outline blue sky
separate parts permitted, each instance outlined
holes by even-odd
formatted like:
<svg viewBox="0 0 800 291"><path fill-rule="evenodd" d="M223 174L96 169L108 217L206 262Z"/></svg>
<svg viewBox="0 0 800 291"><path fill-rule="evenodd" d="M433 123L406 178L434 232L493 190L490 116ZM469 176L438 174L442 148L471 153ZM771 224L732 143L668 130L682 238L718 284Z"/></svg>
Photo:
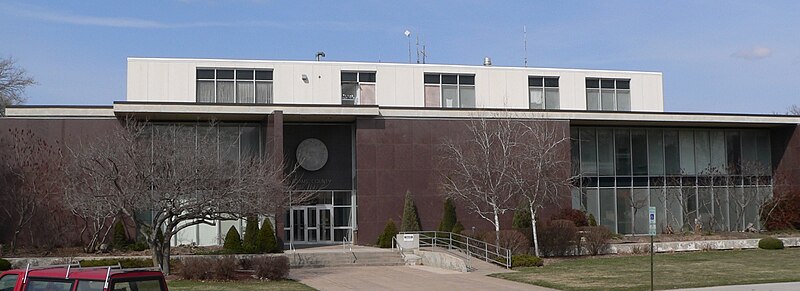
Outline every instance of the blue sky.
<svg viewBox="0 0 800 291"><path fill-rule="evenodd" d="M428 43L429 63L467 64L480 65L484 56L491 56L495 65L519 66L523 64L522 26L527 25L529 66L660 71L664 73L665 109L671 111L768 113L784 111L790 104L800 104L800 1L442 1L286 1L268 0L212 1L208 0L158 1L0 1L0 56L12 56L40 83L27 91L28 104L110 104L113 100L125 100L126 56L310 60L319 49L327 52L326 60L404 62L408 59L405 28Z"/></svg>

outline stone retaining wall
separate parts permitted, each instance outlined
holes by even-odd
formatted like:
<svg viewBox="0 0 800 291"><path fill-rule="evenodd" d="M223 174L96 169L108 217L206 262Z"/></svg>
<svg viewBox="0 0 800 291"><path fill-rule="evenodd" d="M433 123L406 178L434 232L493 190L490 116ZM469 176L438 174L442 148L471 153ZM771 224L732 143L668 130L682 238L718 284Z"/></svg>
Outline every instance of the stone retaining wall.
<svg viewBox="0 0 800 291"><path fill-rule="evenodd" d="M758 248L758 243L759 239L739 239L735 240L718 240L696 241L664 242L658 242L654 243L654 247L657 253L662 252L676 252L689 251L712 250L752 249ZM626 254L646 252L649 247L649 243L628 243L626 244L611 244L606 254ZM800 237L792 237L788 238L780 238L784 243L784 247L800 247Z"/></svg>

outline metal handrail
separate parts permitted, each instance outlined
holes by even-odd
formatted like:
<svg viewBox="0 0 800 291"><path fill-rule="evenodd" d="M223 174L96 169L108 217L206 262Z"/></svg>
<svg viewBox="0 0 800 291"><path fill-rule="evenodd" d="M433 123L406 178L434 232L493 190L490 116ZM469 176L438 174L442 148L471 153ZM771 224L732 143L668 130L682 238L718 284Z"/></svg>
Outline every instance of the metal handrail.
<svg viewBox="0 0 800 291"><path fill-rule="evenodd" d="M511 267L511 250L500 246L459 234L450 232L434 231L407 231L400 234L418 234L420 238L420 247L447 247L447 249L455 249L464 252L467 256L478 258L490 263L494 263L507 268Z"/></svg>
<svg viewBox="0 0 800 291"><path fill-rule="evenodd" d="M404 249L403 248L397 240L396 237L392 237L392 249L394 252L395 246L396 246L402 258L405 262L406 256L404 253Z"/></svg>

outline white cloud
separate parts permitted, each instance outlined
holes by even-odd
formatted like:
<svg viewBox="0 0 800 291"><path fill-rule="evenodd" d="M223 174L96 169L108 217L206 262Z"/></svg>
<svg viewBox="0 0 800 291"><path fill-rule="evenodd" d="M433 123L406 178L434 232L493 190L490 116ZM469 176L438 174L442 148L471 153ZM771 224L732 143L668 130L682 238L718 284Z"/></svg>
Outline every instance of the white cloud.
<svg viewBox="0 0 800 291"><path fill-rule="evenodd" d="M0 11L4 10L18 16L50 22L80 25L108 27L129 28L180 28L203 27L261 26L280 27L287 27L283 24L266 21L234 22L192 22L170 23L147 19L124 17L111 17L80 15L67 12L52 11L30 6L26 7L5 5L0 5Z"/></svg>
<svg viewBox="0 0 800 291"><path fill-rule="evenodd" d="M732 57L737 58L752 60L757 60L766 58L772 56L772 49L762 46L758 46L748 49L744 49L736 52L731 55Z"/></svg>

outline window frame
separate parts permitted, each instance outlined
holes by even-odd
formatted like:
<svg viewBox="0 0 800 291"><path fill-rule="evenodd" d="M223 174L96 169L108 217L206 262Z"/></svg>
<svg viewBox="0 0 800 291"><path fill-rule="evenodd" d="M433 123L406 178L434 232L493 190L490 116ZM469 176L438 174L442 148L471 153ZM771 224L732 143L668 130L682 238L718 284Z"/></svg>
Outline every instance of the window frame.
<svg viewBox="0 0 800 291"><path fill-rule="evenodd" d="M560 76L532 75L528 75L528 85L529 109L552 110L560 110ZM532 98L531 89L541 89L541 96L542 100L541 104L541 108L534 108ZM548 89L555 89L557 101L555 105L551 104L548 105L547 99L547 95ZM552 80L555 79L555 86L548 86L548 80ZM537 79L541 79L541 85L535 85L532 81Z"/></svg>
<svg viewBox="0 0 800 291"><path fill-rule="evenodd" d="M439 93L439 108L477 108L476 81L476 74L472 73L459 73L423 72L423 86L425 87L429 86L438 87ZM451 89L455 88L456 92L457 104L451 107L445 105L445 88ZM462 89L472 89L473 94L472 107L464 107L464 97L462 94ZM449 81L445 83L445 77L450 77L455 76L455 84ZM431 79L437 78L436 83ZM427 98L427 95L422 97Z"/></svg>
<svg viewBox="0 0 800 291"><path fill-rule="evenodd" d="M341 97L340 99L341 105L361 105L361 85L364 84L369 85L373 85L377 87L377 71L348 70L340 70L340 81L341 85L340 87ZM346 84L354 84L356 87L356 91L355 96L353 96L352 104L345 104L343 86ZM356 78L355 81L349 80L346 81L341 77L345 74L355 74ZM372 80L363 80L362 74L365 76L369 75L373 75ZM377 104L377 89L376 92L375 101Z"/></svg>
<svg viewBox="0 0 800 291"><path fill-rule="evenodd" d="M630 86L631 82L631 78L619 78L597 77L585 77L585 93L586 109L593 111L617 111L628 112L632 111L631 104L631 91ZM610 93L612 108L606 110L603 106L604 94ZM628 105L626 106L620 106L620 96L625 94L627 92L627 102L621 105ZM596 99L594 103L590 98L591 94L595 94Z"/></svg>
<svg viewBox="0 0 800 291"><path fill-rule="evenodd" d="M259 84L267 84L274 85L274 69L270 68L258 68L214 67L196 67L195 74L195 102L204 103L219 104L218 84L221 82L233 83L233 102L224 104L273 104L272 98L267 98L266 102L261 103L257 102L257 89ZM213 82L214 86L213 90L214 95L211 101L199 101L198 83L202 81L207 82ZM252 87L252 100L247 100L250 102L241 102L239 99L239 83L246 83L251 81ZM217 71L232 71L232 78L220 78ZM199 71L208 71L212 71L213 78L201 77ZM251 72L251 78L239 78L240 72L244 73ZM264 78L258 78L261 74L265 74Z"/></svg>

